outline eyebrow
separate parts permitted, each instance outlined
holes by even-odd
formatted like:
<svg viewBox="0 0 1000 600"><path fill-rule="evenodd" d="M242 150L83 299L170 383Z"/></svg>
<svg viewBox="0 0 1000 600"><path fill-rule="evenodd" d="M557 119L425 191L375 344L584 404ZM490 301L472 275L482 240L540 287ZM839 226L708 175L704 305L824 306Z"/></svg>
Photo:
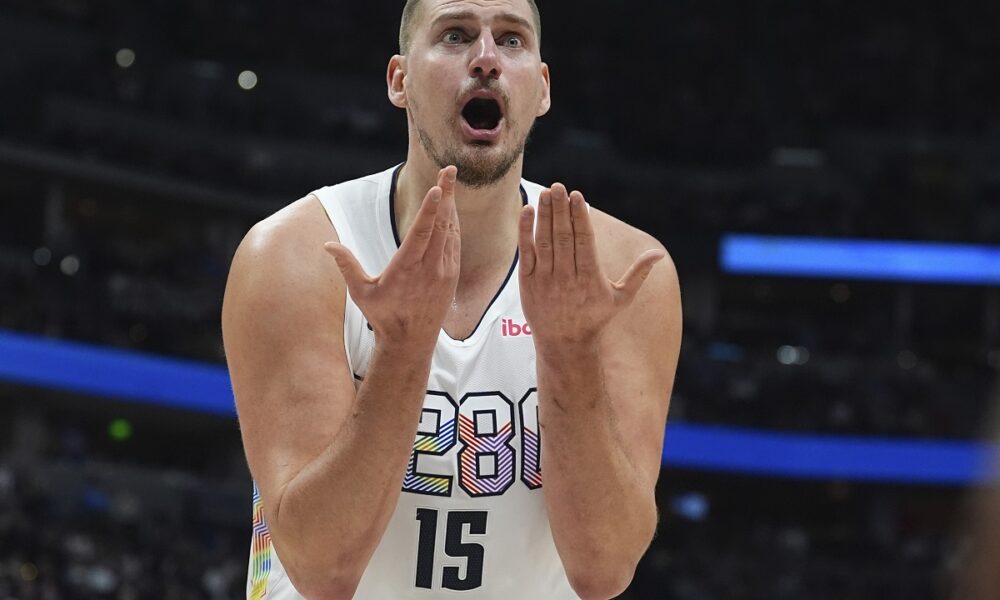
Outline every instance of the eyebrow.
<svg viewBox="0 0 1000 600"><path fill-rule="evenodd" d="M479 17L477 14L471 11L457 11L440 14L432 23L432 28L438 26L441 22L448 21L456 21L473 20ZM496 20L518 25L527 29L533 34L537 34L531 22L518 15L511 13L501 13L495 17Z"/></svg>

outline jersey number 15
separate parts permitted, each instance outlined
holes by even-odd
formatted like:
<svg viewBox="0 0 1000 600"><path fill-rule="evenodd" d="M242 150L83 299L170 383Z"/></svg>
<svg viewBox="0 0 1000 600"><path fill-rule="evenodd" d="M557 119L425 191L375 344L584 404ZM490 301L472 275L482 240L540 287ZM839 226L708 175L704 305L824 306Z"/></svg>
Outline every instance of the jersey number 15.
<svg viewBox="0 0 1000 600"><path fill-rule="evenodd" d="M444 566L441 587L448 589L461 591L474 589L482 585L484 558L484 548L481 544L463 542L463 530L468 526L469 535L486 535L487 512L483 511L452 511L447 513L447 522L445 538L445 552L449 557L466 559L465 577L461 577L459 566ZM418 508L416 518L419 523L418 546L416 569L416 587L431 589L432 583L439 511L432 509Z"/></svg>

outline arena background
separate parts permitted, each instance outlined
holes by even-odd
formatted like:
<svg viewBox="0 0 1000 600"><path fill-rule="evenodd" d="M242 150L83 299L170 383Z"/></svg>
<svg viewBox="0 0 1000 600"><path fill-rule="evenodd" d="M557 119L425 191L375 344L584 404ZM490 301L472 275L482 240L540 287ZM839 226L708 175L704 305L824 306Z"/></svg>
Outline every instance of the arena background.
<svg viewBox="0 0 1000 600"><path fill-rule="evenodd" d="M683 289L685 331L658 491L661 528L623 599L915 600L946 597L969 545L959 526L966 494L987 481L986 421L1000 365L1000 207L1000 4L983 0L807 0L539 1L545 24L542 54L552 67L554 109L539 122L527 152L526 178L581 188L593 204L658 236L677 262ZM0 599L234 599L242 596L250 536L250 486L224 370L218 312L232 251L252 223L313 189L385 168L405 158L405 117L385 100L384 69L395 48L400 0L263 2L255 0L0 0L0 543Z"/></svg>

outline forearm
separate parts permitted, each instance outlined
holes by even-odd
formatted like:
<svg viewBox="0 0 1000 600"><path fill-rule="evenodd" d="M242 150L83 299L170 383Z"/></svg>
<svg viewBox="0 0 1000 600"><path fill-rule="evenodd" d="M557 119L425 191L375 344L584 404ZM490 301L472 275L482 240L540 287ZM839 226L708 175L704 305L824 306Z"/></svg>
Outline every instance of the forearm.
<svg viewBox="0 0 1000 600"><path fill-rule="evenodd" d="M360 575L381 538L398 498L419 421L426 390L433 346L401 347L378 344L367 373L344 425L323 452L308 464L284 489L272 525L276 538L292 556L288 558L299 563L299 572L329 574Z"/></svg>
<svg viewBox="0 0 1000 600"><path fill-rule="evenodd" d="M655 529L656 511L654 499L642 483L638 469L630 460L618 429L605 385L600 355L595 344L582 346L571 351L548 352L540 348L537 360L540 418L542 425L542 466L545 500L556 545L571 580L576 573L600 579L602 569L608 578L631 577L632 571L648 544Z"/></svg>

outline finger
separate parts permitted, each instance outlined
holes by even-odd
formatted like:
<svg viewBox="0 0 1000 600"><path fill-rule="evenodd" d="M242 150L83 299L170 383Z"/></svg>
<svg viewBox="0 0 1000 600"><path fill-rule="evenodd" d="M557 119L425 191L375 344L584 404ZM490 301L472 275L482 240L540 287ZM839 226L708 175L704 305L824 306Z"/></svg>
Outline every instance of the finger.
<svg viewBox="0 0 1000 600"><path fill-rule="evenodd" d="M445 274L449 276L454 276L458 274L460 266L461 246L461 238L456 227L446 236L446 239L442 255L442 264Z"/></svg>
<svg viewBox="0 0 1000 600"><path fill-rule="evenodd" d="M534 210L530 204L522 208L519 217L519 224L518 247L520 264L519 271L522 276L529 276L533 273L536 261L534 243L534 223L535 219Z"/></svg>
<svg viewBox="0 0 1000 600"><path fill-rule="evenodd" d="M535 253L536 259L534 273L550 274L552 270L553 260L552 221L552 191L546 188L540 194L539 199L538 214L535 227L534 238Z"/></svg>
<svg viewBox="0 0 1000 600"><path fill-rule="evenodd" d="M450 222L452 227L448 230L460 236L461 231L458 212L457 209L457 203L455 200L453 191L450 204L451 206L451 217ZM453 181L452 185L453 189L457 184ZM456 171L456 179L457 177L457 169Z"/></svg>
<svg viewBox="0 0 1000 600"><path fill-rule="evenodd" d="M365 286L371 283L372 279L365 271L351 251L341 244L336 242L328 242L323 246L327 252L332 255L347 284L349 290L353 296L358 297Z"/></svg>
<svg viewBox="0 0 1000 600"><path fill-rule="evenodd" d="M438 184L442 191L440 200L433 223L432 233L425 250L424 255L425 260L441 260L449 232L451 222L455 218L455 180L458 170L453 166L449 166L439 171Z"/></svg>
<svg viewBox="0 0 1000 600"><path fill-rule="evenodd" d="M446 269L460 266L461 250L461 233L458 218L457 207L452 203L451 219L449 223L449 228L442 257L442 261Z"/></svg>
<svg viewBox="0 0 1000 600"><path fill-rule="evenodd" d="M428 191L414 220L401 243L398 255L405 258L408 264L419 261L424 254L433 234L435 218L441 203L442 189L438 186L434 186Z"/></svg>
<svg viewBox="0 0 1000 600"><path fill-rule="evenodd" d="M568 192L564 185L557 183L552 186L552 224L553 246L553 272L565 276L569 276L575 274L573 226L571 220Z"/></svg>
<svg viewBox="0 0 1000 600"><path fill-rule="evenodd" d="M594 232L587 205L581 192L575 191L570 196L570 208L572 219L574 242L575 267L578 274L587 274L599 271Z"/></svg>
<svg viewBox="0 0 1000 600"><path fill-rule="evenodd" d="M616 304L627 305L633 300L642 286L655 264L667 256L664 250L649 250L638 257L618 282L612 284L616 291Z"/></svg>

